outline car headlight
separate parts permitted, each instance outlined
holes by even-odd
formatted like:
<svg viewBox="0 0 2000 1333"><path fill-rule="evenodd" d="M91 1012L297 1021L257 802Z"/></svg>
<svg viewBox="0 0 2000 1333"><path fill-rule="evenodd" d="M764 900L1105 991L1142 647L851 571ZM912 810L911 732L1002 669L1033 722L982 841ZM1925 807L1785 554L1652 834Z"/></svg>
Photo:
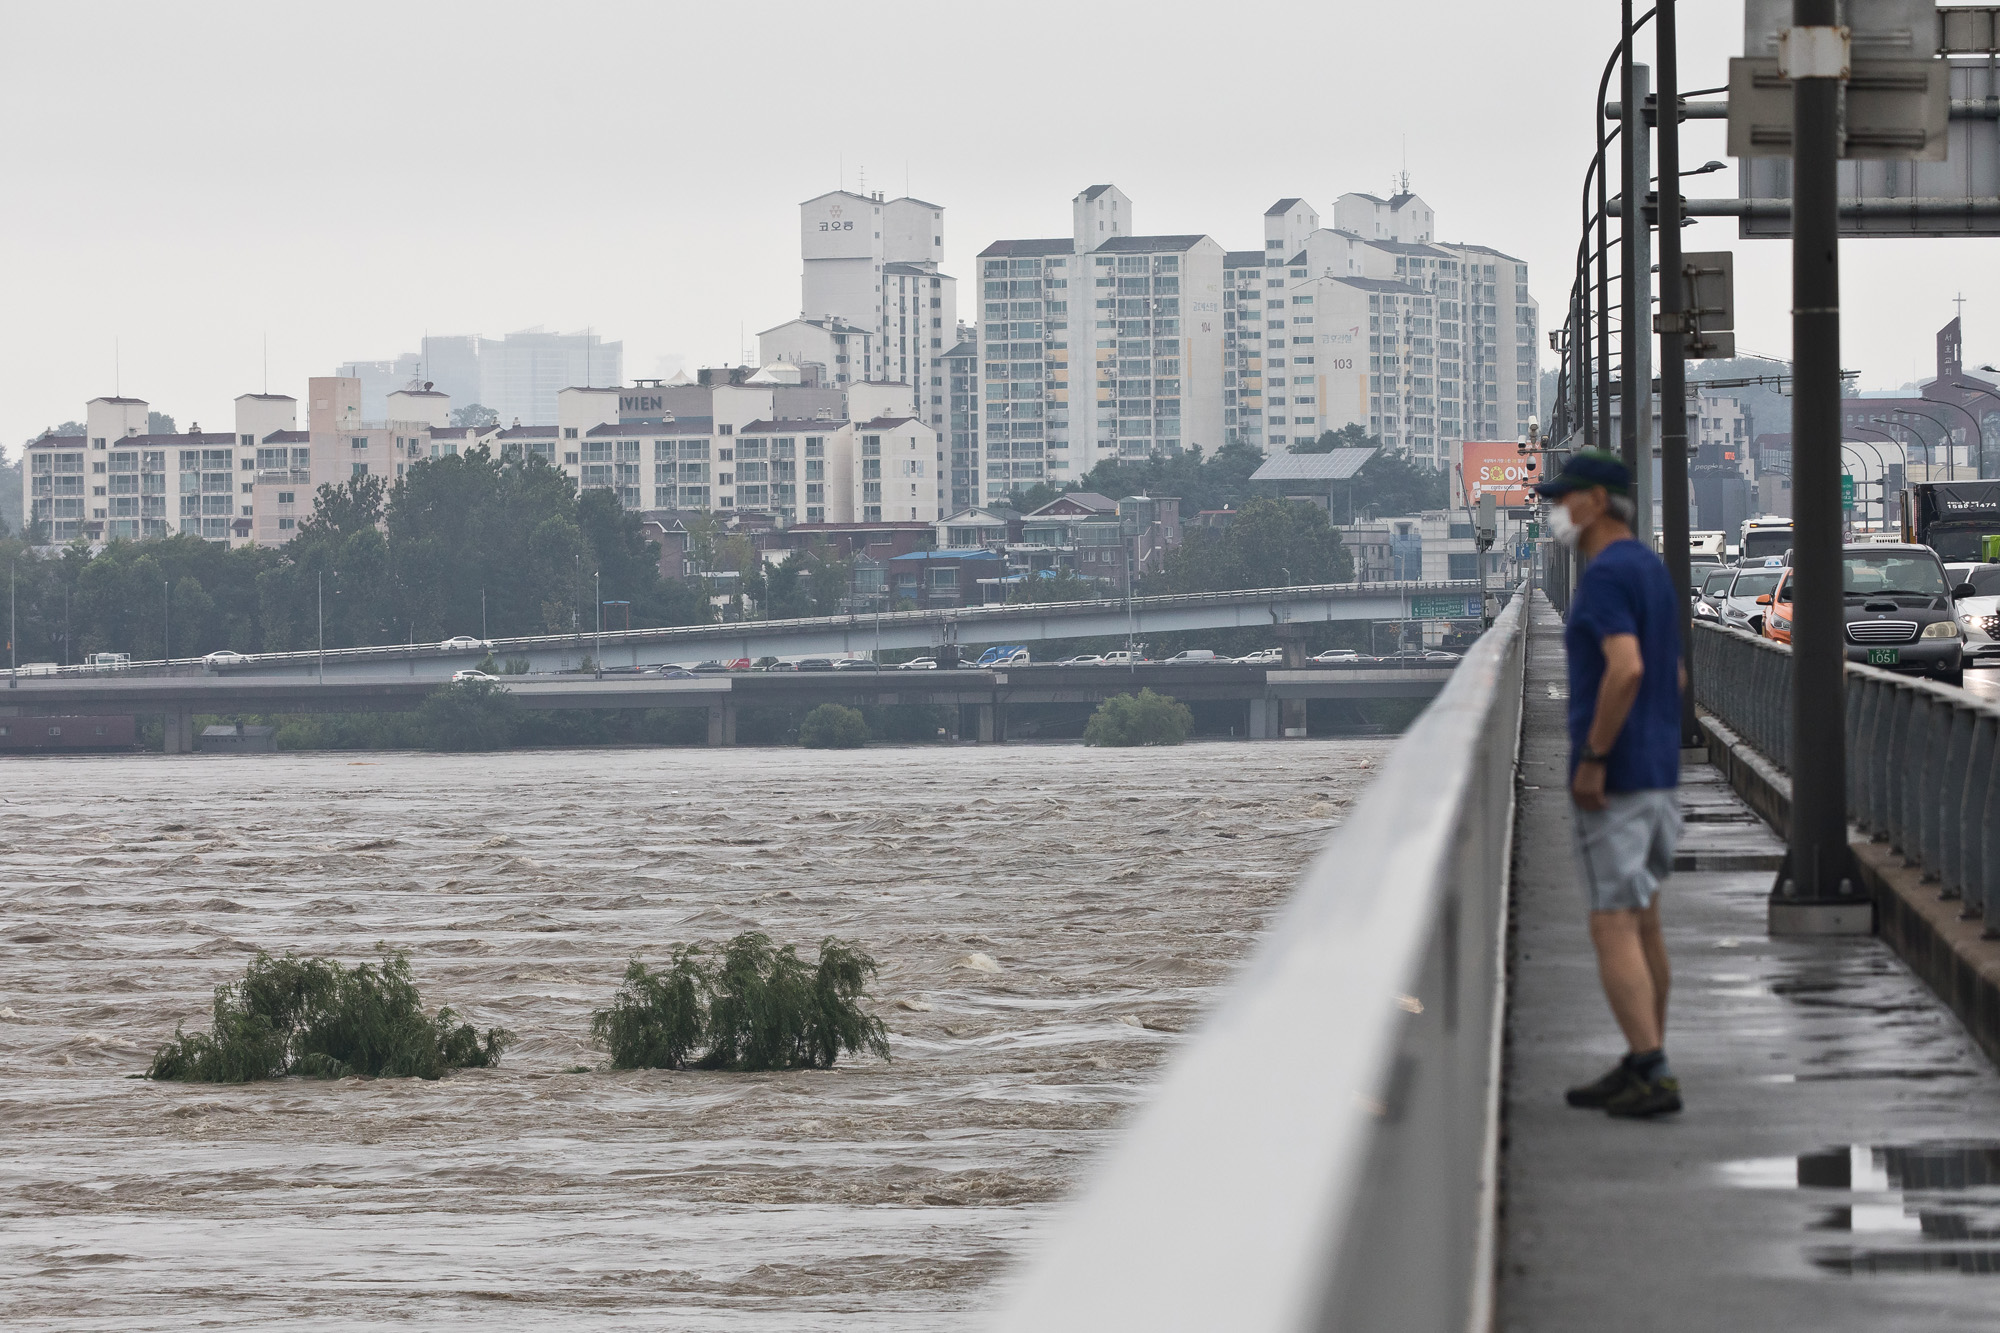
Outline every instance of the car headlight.
<svg viewBox="0 0 2000 1333"><path fill-rule="evenodd" d="M1958 638L1960 634L1959 626L1952 621L1945 620L1935 622L1925 627L1922 632L1920 637L1927 639L1952 638Z"/></svg>
<svg viewBox="0 0 2000 1333"><path fill-rule="evenodd" d="M1717 614L1713 607L1706 602L1697 602L1694 607L1693 614L1698 617L1705 617L1711 619L1717 618Z"/></svg>

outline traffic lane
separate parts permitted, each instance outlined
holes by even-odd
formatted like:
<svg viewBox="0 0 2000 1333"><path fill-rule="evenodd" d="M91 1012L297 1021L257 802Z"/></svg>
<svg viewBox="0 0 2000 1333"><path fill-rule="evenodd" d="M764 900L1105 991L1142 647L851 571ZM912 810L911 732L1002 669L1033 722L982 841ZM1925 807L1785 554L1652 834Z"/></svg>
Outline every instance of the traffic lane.
<svg viewBox="0 0 2000 1333"><path fill-rule="evenodd" d="M1989 703L2000 705L2000 668L1968 666L1964 672L1964 690Z"/></svg>

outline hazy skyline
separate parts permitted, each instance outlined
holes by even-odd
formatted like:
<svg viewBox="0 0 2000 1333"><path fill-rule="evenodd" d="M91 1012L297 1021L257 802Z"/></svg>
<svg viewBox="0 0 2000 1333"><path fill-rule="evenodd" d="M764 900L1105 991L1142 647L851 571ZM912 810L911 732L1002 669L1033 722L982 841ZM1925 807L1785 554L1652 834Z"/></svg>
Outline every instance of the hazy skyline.
<svg viewBox="0 0 2000 1333"><path fill-rule="evenodd" d="M1300 195L1327 214L1342 191L1388 192L1400 169L1438 213L1440 239L1485 243L1529 261L1546 328L1560 325L1576 246L1580 181L1593 146L1590 96L1616 35L1617 5L1564 0L1532 8L1475 4L1289 6L1254 15L1182 4L1162 9L1020 3L996 11L890 3L727 9L676 5L352 4L333 9L259 5L12 4L0 11L0 100L9 128L0 156L14 203L0 223L11 259L0 281L0 441L10 448L117 387L188 424L226 429L235 395L265 388L303 398L307 376L417 348L423 335L589 328L625 343L628 379L677 356L689 367L733 361L759 330L799 314L798 202L841 184L915 195L945 206L946 270L961 278L961 314L976 309L974 255L993 238L1068 234L1070 196L1102 180L1127 191L1142 233L1206 232L1230 248L1257 248L1262 210L1279 196ZM1987 275L1991 241L1871 241L1844 246L1845 360L1867 388L1899 386L1930 365L1932 335L1964 291L1967 365L2000 358L2000 280ZM1732 221L1689 227L1686 245L1737 251L1741 350L1783 357L1789 351L1788 245L1737 240ZM1683 83L1716 86L1740 45L1741 1L1682 4ZM1685 165L1723 156L1719 121L1686 126ZM1689 182L1689 195L1734 193L1733 169Z"/></svg>

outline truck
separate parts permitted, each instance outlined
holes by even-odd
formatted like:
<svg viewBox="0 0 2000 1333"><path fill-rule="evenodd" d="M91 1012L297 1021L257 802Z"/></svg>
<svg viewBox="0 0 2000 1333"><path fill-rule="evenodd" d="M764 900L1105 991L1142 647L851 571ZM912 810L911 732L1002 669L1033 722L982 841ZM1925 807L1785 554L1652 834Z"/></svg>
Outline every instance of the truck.
<svg viewBox="0 0 2000 1333"><path fill-rule="evenodd" d="M1902 515L1903 541L1930 547L1945 562L1986 560L1990 539L2000 537L2000 479L1910 483L1903 492Z"/></svg>
<svg viewBox="0 0 2000 1333"><path fill-rule="evenodd" d="M1762 564L1767 558L1782 557L1794 545L1794 531L1790 518L1772 515L1766 515L1746 520L1743 525L1737 563L1744 565Z"/></svg>
<svg viewBox="0 0 2000 1333"><path fill-rule="evenodd" d="M132 662L132 655L128 652L99 652L85 655L82 666L87 670L115 670L129 667Z"/></svg>

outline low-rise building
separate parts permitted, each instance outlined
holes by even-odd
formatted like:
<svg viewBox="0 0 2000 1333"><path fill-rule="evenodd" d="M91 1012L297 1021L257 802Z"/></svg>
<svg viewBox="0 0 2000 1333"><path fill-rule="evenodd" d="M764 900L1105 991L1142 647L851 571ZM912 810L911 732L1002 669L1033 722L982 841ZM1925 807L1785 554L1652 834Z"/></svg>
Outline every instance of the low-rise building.
<svg viewBox="0 0 2000 1333"><path fill-rule="evenodd" d="M895 603L907 601L922 609L976 605L987 600L981 588L982 580L997 581L1007 575L1007 562L1000 553L982 548L946 549L913 552L887 560L888 593ZM992 600L1005 600L1003 595Z"/></svg>

